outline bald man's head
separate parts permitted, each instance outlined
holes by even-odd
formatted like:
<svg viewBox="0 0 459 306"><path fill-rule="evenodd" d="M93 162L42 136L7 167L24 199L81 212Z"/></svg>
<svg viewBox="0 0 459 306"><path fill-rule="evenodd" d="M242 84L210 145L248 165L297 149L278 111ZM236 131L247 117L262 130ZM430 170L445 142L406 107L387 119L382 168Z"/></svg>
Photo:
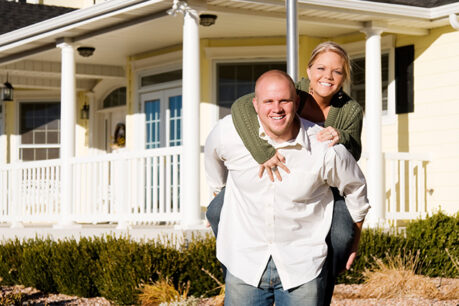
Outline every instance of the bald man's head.
<svg viewBox="0 0 459 306"><path fill-rule="evenodd" d="M265 73L258 78L255 89L255 97L253 100L253 104L264 130L270 138L277 142L282 142L287 141L295 137L298 132L299 125L295 124L295 120L298 103L298 98L294 84L292 80L285 72L277 70L272 70Z"/></svg>

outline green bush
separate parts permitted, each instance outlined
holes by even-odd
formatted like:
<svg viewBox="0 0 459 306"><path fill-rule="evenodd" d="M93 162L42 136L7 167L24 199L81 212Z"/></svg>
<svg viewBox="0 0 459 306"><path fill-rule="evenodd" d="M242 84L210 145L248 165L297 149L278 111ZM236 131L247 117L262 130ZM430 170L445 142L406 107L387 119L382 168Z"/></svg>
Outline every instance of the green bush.
<svg viewBox="0 0 459 306"><path fill-rule="evenodd" d="M25 242L23 246L22 261L19 270L19 281L22 285L34 287L45 292L57 292L57 287L54 281L51 267L53 263L51 250L57 243L48 238L47 240L35 239L30 239Z"/></svg>
<svg viewBox="0 0 459 306"><path fill-rule="evenodd" d="M409 224L406 229L406 238L411 249L416 250L420 250L420 257L424 260L424 264L420 266L420 273L429 276L436 277L440 276L447 277L459 277L459 272L446 251L447 248L451 256L457 260L459 259L459 213L454 216L448 216L441 212L422 220L418 220Z"/></svg>
<svg viewBox="0 0 459 306"><path fill-rule="evenodd" d="M213 295L218 284L209 274L223 282L221 267L215 256L215 239L210 235L194 237L179 243L175 237L164 242L152 241L135 242L128 237L119 237L107 236L95 238L69 239L55 242L49 239L30 239L26 241L12 240L3 242L0 246L0 277L6 285L20 284L34 287L45 292L56 292L89 297L102 296L121 305L136 304L140 284L153 282L161 278L172 279L176 288L182 287L190 282L189 294L194 296ZM459 272L454 266L445 249L446 247L455 259L459 259L459 215L450 216L439 213L426 219L411 222L402 234L390 233L380 229L363 230L362 234L359 255L351 270L339 277L338 282L357 283L363 281L362 272L373 266L375 258L396 257L400 254L415 254L419 249L421 262L417 272L431 276L459 277Z"/></svg>
<svg viewBox="0 0 459 306"><path fill-rule="evenodd" d="M99 258L99 253L96 247L98 244L91 239L86 238L82 238L79 242L73 239L58 241L51 250L52 258L52 264L51 269L54 281L56 284L58 293L72 294L80 296L97 296L99 293L94 283L94 271Z"/></svg>
<svg viewBox="0 0 459 306"><path fill-rule="evenodd" d="M456 278L459 277L459 273L445 249L447 248L452 257L459 260L459 214L452 216L448 216L441 212L436 214L425 219L412 221L407 226L405 231L398 234L392 233L378 229L369 229L363 230L362 234L357 258L352 266L351 270L339 276L338 283L359 283L363 281L363 277L362 272L366 269L373 267L375 258L379 258L383 260L387 257L395 258L399 255L403 256L409 254L413 255L419 251L419 255L420 263L416 272L428 276L434 277L439 276ZM392 232L396 232L393 228Z"/></svg>
<svg viewBox="0 0 459 306"><path fill-rule="evenodd" d="M19 239L6 241L0 248L0 276L2 279L2 283L6 285L13 285L19 283L19 268L22 262L23 245Z"/></svg>
<svg viewBox="0 0 459 306"><path fill-rule="evenodd" d="M120 304L129 305L136 303L136 291L140 283L148 280L150 276L151 260L148 250L149 244L132 242L128 237L119 238L108 236L101 240L101 246L99 253L99 259L97 263L94 279L95 284L101 295ZM100 240L99 238L94 240Z"/></svg>

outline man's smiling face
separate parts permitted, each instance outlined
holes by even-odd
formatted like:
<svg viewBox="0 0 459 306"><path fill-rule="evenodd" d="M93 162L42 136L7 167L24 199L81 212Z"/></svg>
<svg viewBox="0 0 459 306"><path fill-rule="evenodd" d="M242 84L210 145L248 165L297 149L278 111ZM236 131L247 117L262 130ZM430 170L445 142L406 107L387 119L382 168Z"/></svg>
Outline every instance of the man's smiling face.
<svg viewBox="0 0 459 306"><path fill-rule="evenodd" d="M284 142L296 137L297 131L295 128L295 119L298 103L298 99L293 82L285 75L279 71L269 71L261 76L258 80L256 85L255 92L256 96L253 100L253 104L262 124L263 128L270 138L277 142Z"/></svg>

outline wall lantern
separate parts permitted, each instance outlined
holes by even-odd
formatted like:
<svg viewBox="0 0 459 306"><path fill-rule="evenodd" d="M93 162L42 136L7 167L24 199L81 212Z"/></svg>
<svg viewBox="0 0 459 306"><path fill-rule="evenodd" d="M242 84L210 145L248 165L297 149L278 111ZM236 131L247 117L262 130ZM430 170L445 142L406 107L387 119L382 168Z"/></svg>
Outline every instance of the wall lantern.
<svg viewBox="0 0 459 306"><path fill-rule="evenodd" d="M214 24L217 18L217 16L213 14L202 14L198 17L200 17L200 25L205 26L210 26Z"/></svg>
<svg viewBox="0 0 459 306"><path fill-rule="evenodd" d="M86 120L89 119L89 105L85 103L82 108L80 112L80 117L82 120Z"/></svg>
<svg viewBox="0 0 459 306"><path fill-rule="evenodd" d="M95 50L95 48L94 47L84 46L80 46L82 47L78 47L77 50L80 56L84 57L88 57L92 56Z"/></svg>
<svg viewBox="0 0 459 306"><path fill-rule="evenodd" d="M4 82L4 87L2 87L1 93L1 97L3 101L13 101L13 97L14 89L12 85L8 82L8 73L7 75L7 79L5 83Z"/></svg>

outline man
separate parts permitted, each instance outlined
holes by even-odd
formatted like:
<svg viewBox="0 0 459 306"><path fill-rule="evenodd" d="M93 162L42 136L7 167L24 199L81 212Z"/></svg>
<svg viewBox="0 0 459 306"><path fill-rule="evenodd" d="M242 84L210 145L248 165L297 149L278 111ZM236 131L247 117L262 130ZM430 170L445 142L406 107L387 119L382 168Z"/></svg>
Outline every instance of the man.
<svg viewBox="0 0 459 306"><path fill-rule="evenodd" d="M278 305L320 305L324 303L327 268L325 261L327 254L326 237L330 229L333 207L333 195L329 186L337 187L345 196L349 211L355 222L361 224L369 208L364 177L354 159L342 145L328 147L328 143L319 142L315 136L321 127L296 116L298 101L293 81L282 71L273 70L265 73L256 82L254 104L260 123L260 137L268 140L285 158L290 174L281 181L272 181L266 177L258 178L259 166L249 153L236 131L230 115L221 120L208 136L205 148L205 160L208 182L213 192L219 192L226 184L225 203L222 210L217 241L217 258L227 267L225 305Z"/></svg>

